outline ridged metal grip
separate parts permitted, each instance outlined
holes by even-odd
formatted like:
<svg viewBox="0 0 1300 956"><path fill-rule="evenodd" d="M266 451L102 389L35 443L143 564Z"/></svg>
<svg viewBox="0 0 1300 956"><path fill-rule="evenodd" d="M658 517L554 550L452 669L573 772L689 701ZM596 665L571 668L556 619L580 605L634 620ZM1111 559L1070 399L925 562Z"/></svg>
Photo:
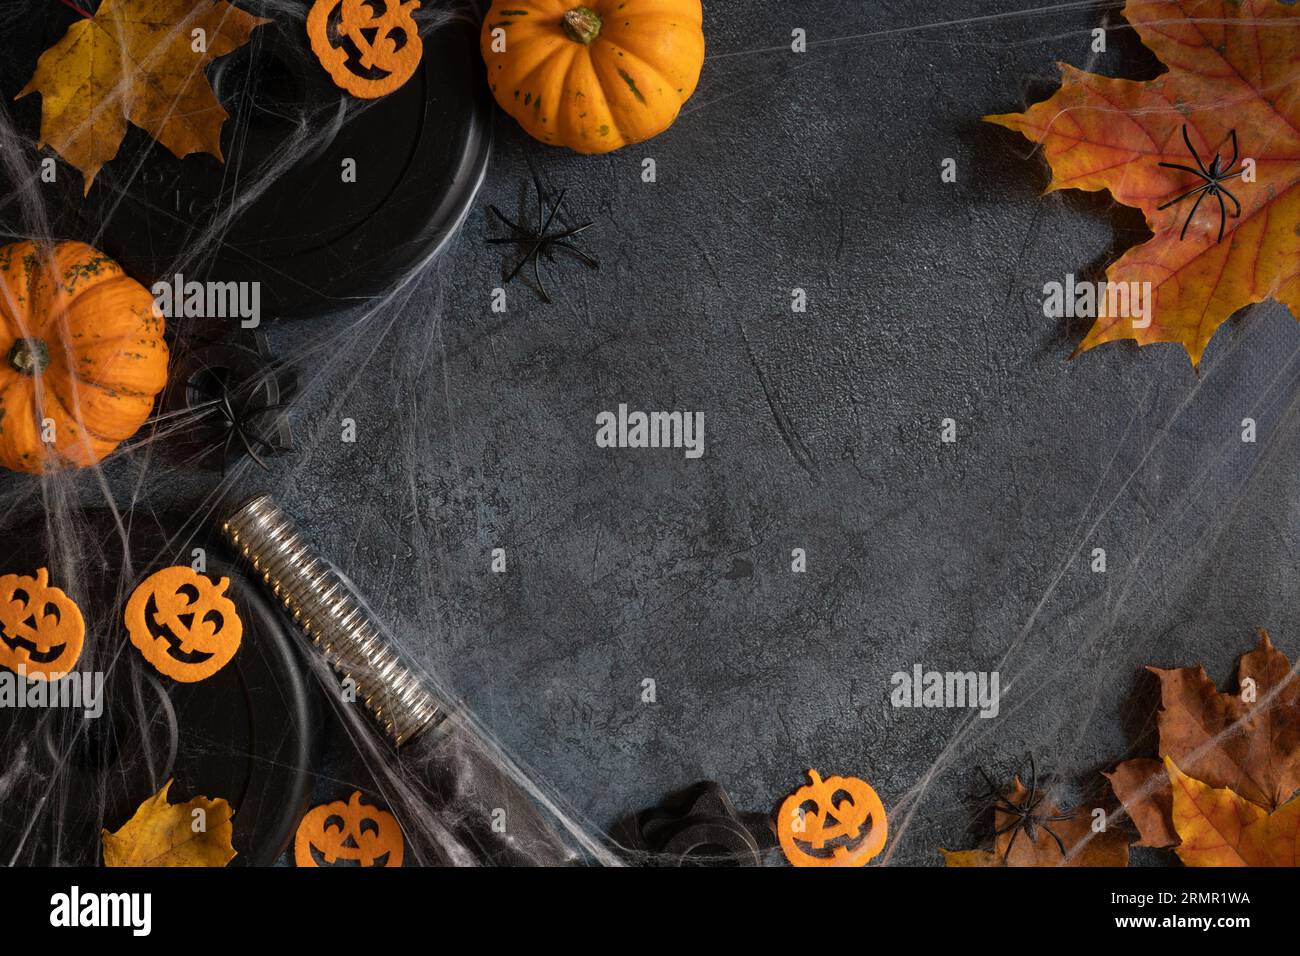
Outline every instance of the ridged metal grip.
<svg viewBox="0 0 1300 956"><path fill-rule="evenodd" d="M245 503L222 524L223 535L250 564L339 675L356 683L358 696L395 744L404 744L440 722L446 715L436 700L390 646L383 630L345 578L313 550L269 496L261 496Z"/></svg>

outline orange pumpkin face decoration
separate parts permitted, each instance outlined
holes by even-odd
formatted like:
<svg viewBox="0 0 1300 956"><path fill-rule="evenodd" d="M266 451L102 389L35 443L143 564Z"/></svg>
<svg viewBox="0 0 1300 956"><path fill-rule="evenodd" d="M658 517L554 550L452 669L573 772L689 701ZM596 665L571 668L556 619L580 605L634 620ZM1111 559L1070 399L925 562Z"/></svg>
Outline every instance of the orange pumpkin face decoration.
<svg viewBox="0 0 1300 956"><path fill-rule="evenodd" d="M295 862L298 867L319 867L318 857L327 866L340 862L365 867L401 867L404 855L404 841L400 827L393 815L361 801L360 791L353 793L348 802L338 801L316 807L306 814L300 824L295 837Z"/></svg>
<svg viewBox="0 0 1300 956"><path fill-rule="evenodd" d="M61 589L49 585L47 568L39 568L33 576L9 574L0 577L0 665L35 679L49 680L52 676L65 674L75 665L83 650L85 626L81 610Z"/></svg>
<svg viewBox="0 0 1300 956"><path fill-rule="evenodd" d="M360 98L377 98L399 89L413 76L422 58L423 46L412 13L421 6L419 0L316 0L308 16L307 27L312 50L338 87Z"/></svg>
<svg viewBox="0 0 1300 956"><path fill-rule="evenodd" d="M799 789L783 802L778 815L778 838L787 860L795 867L862 867L882 850L887 839L887 820L883 804L873 788L858 778L833 776L823 781L815 770L809 770L811 783ZM869 824L868 832L863 837L862 828Z"/></svg>
<svg viewBox="0 0 1300 956"><path fill-rule="evenodd" d="M234 657L242 638L242 623L234 603L225 593L230 581L224 577L217 582L184 566L164 568L146 578L135 590L127 604L124 617L131 641L157 670L175 680L188 683L202 680L216 673Z"/></svg>

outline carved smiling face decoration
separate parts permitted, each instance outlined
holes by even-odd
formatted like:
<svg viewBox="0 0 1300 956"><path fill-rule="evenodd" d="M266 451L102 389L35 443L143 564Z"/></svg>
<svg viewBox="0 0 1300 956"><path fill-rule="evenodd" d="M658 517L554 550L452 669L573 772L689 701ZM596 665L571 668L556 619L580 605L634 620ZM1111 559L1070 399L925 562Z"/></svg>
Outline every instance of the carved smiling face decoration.
<svg viewBox="0 0 1300 956"><path fill-rule="evenodd" d="M12 574L0 575L0 665L16 672L24 671L29 678L49 680L53 674L65 674L75 665L83 650L85 625L80 609L61 589L48 585L48 569L40 568L31 576Z"/></svg>
<svg viewBox="0 0 1300 956"><path fill-rule="evenodd" d="M298 867L317 867L339 863L367 867L401 867L404 855L404 838L394 815L362 802L360 791L353 793L348 802L338 801L313 808L305 815L298 828L295 840L295 862Z"/></svg>
<svg viewBox="0 0 1300 956"><path fill-rule="evenodd" d="M312 49L337 86L360 98L378 98L403 86L416 71L422 58L423 46L413 14L420 6L419 0L317 0L308 15L307 26Z"/></svg>
<svg viewBox="0 0 1300 956"><path fill-rule="evenodd" d="M131 641L157 670L175 680L188 683L202 680L216 673L232 659L239 647L242 636L242 623L233 602L225 593L230 581L225 577L216 582L184 565L162 569L146 578L136 589L127 603L124 617Z"/></svg>
<svg viewBox="0 0 1300 956"><path fill-rule="evenodd" d="M810 782L785 799L778 814L777 826L779 842L788 861L795 867L850 867L863 866L883 849L887 838L887 818L882 802L872 787L863 781L852 777L832 776L823 780L815 770L809 770Z"/></svg>

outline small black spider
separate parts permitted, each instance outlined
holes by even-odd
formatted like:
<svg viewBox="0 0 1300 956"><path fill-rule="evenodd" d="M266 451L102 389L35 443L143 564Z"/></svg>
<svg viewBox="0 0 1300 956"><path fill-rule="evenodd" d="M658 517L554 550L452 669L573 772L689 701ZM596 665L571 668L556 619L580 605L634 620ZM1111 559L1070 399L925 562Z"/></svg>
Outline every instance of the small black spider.
<svg viewBox="0 0 1300 956"><path fill-rule="evenodd" d="M233 385L216 370L206 370L206 374L197 375L189 384L190 389L203 400L191 406L203 425L212 429L215 436L206 446L200 457L221 448L223 474L227 469L233 452L238 453L237 443L264 470L269 468L257 451L257 446L274 455L284 449L266 437L254 425L265 414L286 407L284 403L267 403L265 396L264 381L255 379Z"/></svg>
<svg viewBox="0 0 1300 956"><path fill-rule="evenodd" d="M1065 846L1059 835L1052 830L1049 824L1069 820L1075 817L1074 813L1051 814L1047 812L1052 807L1043 805L1049 796L1039 789L1036 767L1032 753L1029 757L1031 774L1029 786L1022 800L1018 803L1013 802L1004 795L982 768L977 768L990 788L988 796L993 798L996 820L996 813L1011 817L1011 821L994 830L995 838L1006 833L1012 833L1002 859L1005 864L1019 835L1024 832L1032 845L1036 845L1040 828L1054 840L1064 859L1067 853Z"/></svg>
<svg viewBox="0 0 1300 956"><path fill-rule="evenodd" d="M597 260L578 249L568 241L590 227L593 223L587 222L575 227L551 232L550 228L568 190L561 190L548 214L544 209L544 195L540 182L534 176L534 185L537 195L537 225L535 229L530 229L515 222L505 216L493 205L488 206L492 213L513 230L514 236L490 238L486 242L491 245L514 244L527 248L522 257L506 278L507 283L514 279L526 263L532 260L534 275L542 300L548 304L552 301L548 295L540 274L539 259L544 255L550 261L554 261L554 249L564 249L592 268L599 269Z"/></svg>
<svg viewBox="0 0 1300 956"><path fill-rule="evenodd" d="M1180 241L1184 238L1188 227L1202 200L1208 195L1217 199L1221 210L1221 217L1217 242L1222 240L1227 217L1226 206L1223 199L1225 195L1232 200L1236 209L1233 219L1241 216L1241 205L1233 194L1221 184L1228 180L1242 175L1244 168L1230 173L1238 159L1238 145L1235 129L1231 131L1232 157L1225 167L1221 167L1221 155L1217 152L1208 166L1203 163L1189 138L1187 126L1183 125L1182 134L1188 149L1197 164L1195 169L1184 165L1162 162L1157 165L1191 173L1203 180L1202 184L1157 207L1163 210L1195 194L1199 195L1186 220L1180 234Z"/></svg>

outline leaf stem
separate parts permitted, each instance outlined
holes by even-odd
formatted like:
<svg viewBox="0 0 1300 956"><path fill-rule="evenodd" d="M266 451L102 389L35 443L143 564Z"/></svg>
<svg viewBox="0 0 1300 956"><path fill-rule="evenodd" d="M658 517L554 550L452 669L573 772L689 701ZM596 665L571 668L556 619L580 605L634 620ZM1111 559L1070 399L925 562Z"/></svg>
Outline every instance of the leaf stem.
<svg viewBox="0 0 1300 956"><path fill-rule="evenodd" d="M70 0L59 0L63 5L71 9L85 18L92 18L92 14L86 10Z"/></svg>

